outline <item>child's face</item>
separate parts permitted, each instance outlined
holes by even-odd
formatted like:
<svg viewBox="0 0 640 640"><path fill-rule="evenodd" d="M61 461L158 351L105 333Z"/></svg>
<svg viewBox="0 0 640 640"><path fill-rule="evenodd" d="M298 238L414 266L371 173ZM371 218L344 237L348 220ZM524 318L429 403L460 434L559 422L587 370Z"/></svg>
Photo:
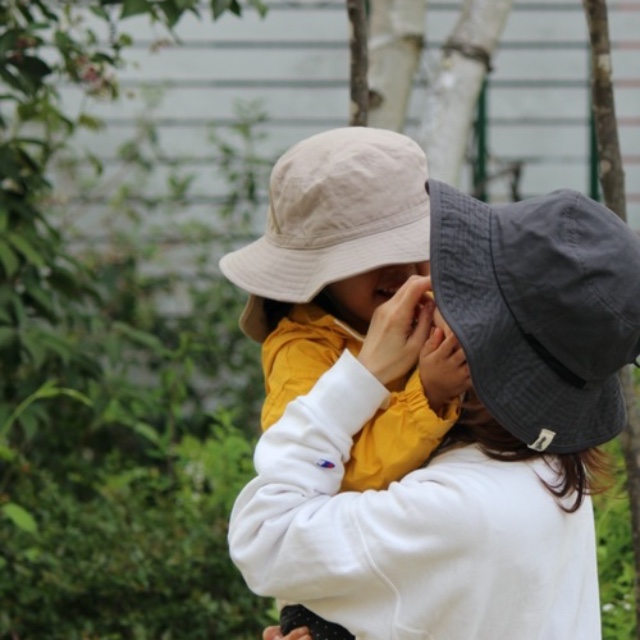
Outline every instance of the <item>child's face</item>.
<svg viewBox="0 0 640 640"><path fill-rule="evenodd" d="M391 298L411 275L429 275L429 261L419 263L392 265L378 268L328 285L325 290L339 311L340 318L346 322L354 329L362 334L366 334L374 311L379 306Z"/></svg>

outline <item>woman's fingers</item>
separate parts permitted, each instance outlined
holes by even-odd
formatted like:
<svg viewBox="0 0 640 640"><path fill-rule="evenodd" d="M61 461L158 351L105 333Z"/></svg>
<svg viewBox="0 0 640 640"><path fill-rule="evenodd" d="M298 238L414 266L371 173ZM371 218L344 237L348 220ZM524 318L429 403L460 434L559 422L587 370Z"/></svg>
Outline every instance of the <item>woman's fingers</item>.
<svg viewBox="0 0 640 640"><path fill-rule="evenodd" d="M433 309L432 304L425 299L426 292L431 285L429 277L411 276L389 301L378 307L373 315L367 334L358 358L364 366L384 384L406 373L416 362L421 348L428 335Z"/></svg>
<svg viewBox="0 0 640 640"><path fill-rule="evenodd" d="M295 629L285 636L283 636L279 626L271 626L264 629L262 636L262 640L312 640L308 627L303 627Z"/></svg>

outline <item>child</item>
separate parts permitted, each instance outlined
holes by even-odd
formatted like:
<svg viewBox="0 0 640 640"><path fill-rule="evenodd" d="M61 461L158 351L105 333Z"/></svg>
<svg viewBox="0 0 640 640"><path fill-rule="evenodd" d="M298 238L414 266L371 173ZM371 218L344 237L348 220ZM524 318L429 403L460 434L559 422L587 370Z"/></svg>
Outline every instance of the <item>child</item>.
<svg viewBox="0 0 640 640"><path fill-rule="evenodd" d="M267 429L281 417L289 401L307 393L346 349L357 357L375 309L390 298L411 275L429 274L428 240L430 225L429 199L423 186L428 178L426 156L412 139L391 131L351 126L317 134L293 146L275 163L270 180L270 202L266 233L260 239L223 257L219 265L226 278L251 294L239 323L245 334L263 344L262 357L267 394L262 413L262 429ZM428 336L414 372L388 385L392 400L362 428L352 448L341 489L348 491L382 489L424 463L459 416L460 395L469 387L469 373L456 337L431 326L433 303L427 298L417 311L416 322ZM335 629L300 606L286 606L281 623L283 630L305 625L312 629L314 639L353 637L341 628ZM319 465L332 463L319 459Z"/></svg>

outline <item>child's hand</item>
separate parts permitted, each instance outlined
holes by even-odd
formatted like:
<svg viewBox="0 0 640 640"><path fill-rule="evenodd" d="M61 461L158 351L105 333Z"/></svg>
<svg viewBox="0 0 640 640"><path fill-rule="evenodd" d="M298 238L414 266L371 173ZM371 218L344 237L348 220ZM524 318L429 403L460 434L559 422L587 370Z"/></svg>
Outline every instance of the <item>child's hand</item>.
<svg viewBox="0 0 640 640"><path fill-rule="evenodd" d="M283 636L280 627L276 626L272 626L264 629L262 636L262 640L312 640L309 630L305 627L293 630L287 636Z"/></svg>
<svg viewBox="0 0 640 640"><path fill-rule="evenodd" d="M445 405L469 389L471 385L470 374L465 355L456 337L451 333L445 336L443 329L439 327L433 327L430 335L420 353L418 365L423 388L431 408L435 413L439 413Z"/></svg>

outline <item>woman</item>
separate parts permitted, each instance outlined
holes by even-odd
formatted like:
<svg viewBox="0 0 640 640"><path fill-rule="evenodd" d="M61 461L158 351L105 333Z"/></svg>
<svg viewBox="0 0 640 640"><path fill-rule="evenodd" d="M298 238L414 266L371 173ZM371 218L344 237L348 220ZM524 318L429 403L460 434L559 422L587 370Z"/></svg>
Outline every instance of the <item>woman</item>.
<svg viewBox="0 0 640 640"><path fill-rule="evenodd" d="M254 455L258 476L240 493L232 514L229 538L232 558L255 593L296 600L323 617L347 628L358 640L473 639L597 640L601 638L593 516L589 494L600 464L595 447L617 436L627 419L617 371L638 358L640 346L640 240L609 210L577 193L565 190L511 205L491 207L431 179L431 270L437 307L464 349L478 402L473 404L445 447L428 464L383 491L337 494L353 434L386 400L385 381L414 365L418 351L411 330L415 309L431 283L416 276L376 312L358 359L346 353L307 395L291 403L281 420L261 440Z"/></svg>

